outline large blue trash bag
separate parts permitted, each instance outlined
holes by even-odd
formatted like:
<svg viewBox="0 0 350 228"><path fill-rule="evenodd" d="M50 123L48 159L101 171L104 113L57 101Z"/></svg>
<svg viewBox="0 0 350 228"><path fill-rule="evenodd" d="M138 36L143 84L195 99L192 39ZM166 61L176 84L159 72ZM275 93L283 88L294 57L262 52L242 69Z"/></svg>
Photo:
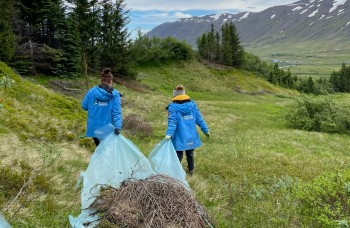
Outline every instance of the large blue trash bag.
<svg viewBox="0 0 350 228"><path fill-rule="evenodd" d="M182 183L189 189L189 186L187 181L186 180L186 173L182 167L175 150L171 140L163 139L152 151L149 155L148 158L150 162L153 169L158 173L166 175L175 179L176 179Z"/></svg>
<svg viewBox="0 0 350 228"><path fill-rule="evenodd" d="M11 228L10 224L0 215L0 228Z"/></svg>
<svg viewBox="0 0 350 228"><path fill-rule="evenodd" d="M90 215L95 211L92 209L88 209L99 194L101 187L108 186L118 188L123 181L130 178L139 180L140 179L145 179L157 173L152 168L148 160L133 143L121 135L109 134L100 143L91 157L89 164L85 172L81 174L83 185L81 193L82 209L81 214L76 218L70 215L69 216L70 225L75 228L94 227L99 223L95 221L98 219L98 215ZM91 224L84 225L89 222Z"/></svg>
<svg viewBox="0 0 350 228"><path fill-rule="evenodd" d="M111 124L106 124L108 125L105 125L99 128L94 131L95 136L101 141L102 140L109 136L110 134L114 132L115 127Z"/></svg>

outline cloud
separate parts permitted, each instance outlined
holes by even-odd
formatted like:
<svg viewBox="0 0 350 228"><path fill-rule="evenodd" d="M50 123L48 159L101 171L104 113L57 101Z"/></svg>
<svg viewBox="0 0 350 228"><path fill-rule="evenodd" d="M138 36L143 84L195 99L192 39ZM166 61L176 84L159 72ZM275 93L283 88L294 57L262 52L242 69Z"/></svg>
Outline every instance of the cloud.
<svg viewBox="0 0 350 228"><path fill-rule="evenodd" d="M182 18L188 18L193 16L191 14L187 14L182 12L175 12L173 15L174 17L179 19Z"/></svg>
<svg viewBox="0 0 350 228"><path fill-rule="evenodd" d="M143 12L138 15L143 18L160 18L164 20L172 20L176 19L192 17L192 15L187 13L181 12L157 12L159 13L152 11L148 11L150 12Z"/></svg>
<svg viewBox="0 0 350 228"><path fill-rule="evenodd" d="M250 11L254 8L254 11L260 11L272 6L281 5L281 1L279 0L216 0L190 0L192 1L184 0L172 0L174 1L166 0L127 0L127 7L132 10L143 11L153 10L170 11L185 11L197 9L206 10L225 10L246 11ZM285 0L282 4L288 4L297 1L295 0Z"/></svg>
<svg viewBox="0 0 350 228"><path fill-rule="evenodd" d="M192 14L184 12L178 11L160 11L156 10L142 11L137 11L133 10L135 11L130 11L130 16L131 22L128 26L130 30L137 30L139 29L147 31L151 30L151 29L157 25L167 22L173 22L181 18L188 18L193 16Z"/></svg>

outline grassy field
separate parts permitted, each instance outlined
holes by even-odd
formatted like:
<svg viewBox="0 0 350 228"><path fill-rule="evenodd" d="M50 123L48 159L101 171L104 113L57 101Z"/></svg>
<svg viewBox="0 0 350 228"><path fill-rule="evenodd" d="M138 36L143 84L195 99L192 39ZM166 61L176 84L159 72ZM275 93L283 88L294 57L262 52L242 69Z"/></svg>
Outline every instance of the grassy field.
<svg viewBox="0 0 350 228"><path fill-rule="evenodd" d="M296 75L301 77L310 76L317 78L318 77L329 77L334 70L338 71L343 63L350 65L350 49L345 47L340 44L334 45L328 45L326 49L322 44L305 42L297 43L298 42L291 44L276 44L268 46L259 47L255 46L250 47L246 47L247 51L256 55L269 62L276 60L281 61L277 64L281 66L290 68L291 72Z"/></svg>
<svg viewBox="0 0 350 228"><path fill-rule="evenodd" d="M200 203L205 206L218 227L337 227L337 224L346 224L350 219L348 211L329 213L329 205L339 208L338 204L333 205L336 197L331 198L331 202L318 200L345 190L348 185L350 194L349 153L349 135L318 133L290 129L286 127L284 116L287 107L294 102L292 98L299 96L297 92L276 87L249 73L231 69L221 69L211 68L195 62L142 67L138 69L139 75L136 84L114 85L123 95L123 117L135 113L154 129L151 136L126 135L146 156L163 139L167 124L167 114L165 108L172 97L172 88L179 83L185 84L187 94L196 101L210 129L211 135L208 140L201 134L203 145L195 151L196 173L188 178L189 183ZM22 186L23 180L19 176L30 175L25 165L20 165L19 161L26 163L35 175L34 187L27 193L29 201L21 198L9 206L17 191L12 191L3 184L11 181L1 176L0 181L0 190L9 192L8 196L0 193L0 212L7 209L3 214L14 227L68 227L68 214L78 215L80 211L80 191L73 190L78 176L86 168L94 148L90 139L79 139L79 135L83 134L86 114L80 109L80 99L84 93L83 86L75 82L81 90L74 98L60 95L42 85L34 84L13 74L3 63L0 69L15 80L16 85L1 94L1 103L5 106L0 111L0 168L8 172L9 167L17 173L8 175L17 177L15 186ZM350 96L346 94L334 97L340 102L350 102ZM329 186L339 186L345 187L336 191ZM332 184L340 175L338 185ZM91 78L91 83L97 83L96 78ZM42 80L41 84L48 85L46 80ZM314 205L306 199L313 199ZM16 213L18 207L22 208Z"/></svg>

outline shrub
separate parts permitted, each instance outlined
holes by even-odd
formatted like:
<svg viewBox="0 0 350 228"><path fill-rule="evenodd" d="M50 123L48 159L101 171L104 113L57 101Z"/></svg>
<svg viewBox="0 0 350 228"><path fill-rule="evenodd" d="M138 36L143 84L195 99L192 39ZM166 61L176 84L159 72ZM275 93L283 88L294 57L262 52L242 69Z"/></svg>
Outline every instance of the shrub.
<svg viewBox="0 0 350 228"><path fill-rule="evenodd" d="M0 181L0 206L2 206L10 200L13 200L17 194L21 191L22 187L22 193L18 199L19 200L26 201L30 200L29 195L41 194L51 192L52 188L48 178L43 174L33 172L33 168L27 163L28 162L15 160L11 167L5 166L0 166L0 174L1 172Z"/></svg>
<svg viewBox="0 0 350 228"><path fill-rule="evenodd" d="M348 171L342 174L338 173L331 173L323 175L317 178L312 182L304 185L300 185L296 188L295 193L300 205L300 213L305 221L305 224L309 224L312 227L346 227L348 221L350 221L350 194L349 190L350 182L350 172Z"/></svg>
<svg viewBox="0 0 350 228"><path fill-rule="evenodd" d="M341 105L337 103L329 96L321 96L312 98L312 97L303 96L296 99L295 104L288 108L286 111L285 117L288 125L293 128L298 129L312 131L335 133L346 133L350 132L350 123L349 108Z"/></svg>
<svg viewBox="0 0 350 228"><path fill-rule="evenodd" d="M123 121L123 130L127 131L128 132L132 135L139 135L144 137L149 136L151 135L153 130L151 126L146 122L143 120L142 120L140 116L136 114L129 114Z"/></svg>
<svg viewBox="0 0 350 228"><path fill-rule="evenodd" d="M131 55L132 53L133 58L138 64L157 63L159 64L167 61L178 60L190 60L193 56L193 52L191 48L188 44L183 41L176 40L175 38L169 37L164 39L155 37L149 38L141 34L139 34L135 41L131 44L130 49Z"/></svg>

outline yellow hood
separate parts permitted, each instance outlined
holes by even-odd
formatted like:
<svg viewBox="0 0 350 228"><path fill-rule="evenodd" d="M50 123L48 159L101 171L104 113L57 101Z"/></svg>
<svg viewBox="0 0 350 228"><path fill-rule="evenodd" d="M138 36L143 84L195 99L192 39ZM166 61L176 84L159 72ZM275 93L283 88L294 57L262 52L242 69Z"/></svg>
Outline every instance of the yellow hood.
<svg viewBox="0 0 350 228"><path fill-rule="evenodd" d="M187 100L191 98L187 95L179 95L177 96L176 96L171 100L176 101L177 100L178 101Z"/></svg>

